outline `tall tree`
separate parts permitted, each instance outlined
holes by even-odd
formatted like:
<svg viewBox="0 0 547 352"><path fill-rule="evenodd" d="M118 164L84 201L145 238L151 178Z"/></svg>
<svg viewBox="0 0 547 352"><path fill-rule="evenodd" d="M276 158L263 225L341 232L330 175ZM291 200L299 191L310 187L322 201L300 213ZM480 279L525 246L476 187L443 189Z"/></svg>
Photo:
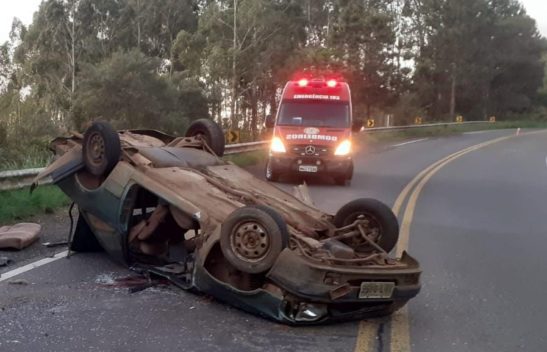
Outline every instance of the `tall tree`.
<svg viewBox="0 0 547 352"><path fill-rule="evenodd" d="M426 36L423 41L424 45L416 59L416 73L415 78L416 88L420 93L423 104L427 106L430 114L437 117L446 114L452 119L457 112L466 114L471 118L484 118L491 113L505 113L529 108L541 81L542 74L540 61L542 49L542 43L533 20L527 16L521 5L517 1L509 0L488 1L484 0L421 0L417 8L423 11L422 31Z"/></svg>

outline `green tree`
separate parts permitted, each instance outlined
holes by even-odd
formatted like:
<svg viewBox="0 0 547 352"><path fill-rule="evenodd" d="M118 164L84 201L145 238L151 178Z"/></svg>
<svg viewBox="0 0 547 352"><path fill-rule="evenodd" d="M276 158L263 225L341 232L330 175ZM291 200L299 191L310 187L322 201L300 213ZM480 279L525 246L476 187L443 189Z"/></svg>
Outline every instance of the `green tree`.
<svg viewBox="0 0 547 352"><path fill-rule="evenodd" d="M396 40L396 33L395 18L391 7L392 1L382 1L338 0L335 4L335 11L338 15L333 22L329 37L329 45L332 49L339 66L345 71L351 85L357 115L370 117L374 108L383 110L392 103L398 93L397 82L401 80L401 72L396 70L396 54L394 47Z"/></svg>
<svg viewBox="0 0 547 352"><path fill-rule="evenodd" d="M88 120L101 119L111 121L117 128L147 128L162 129L170 133L183 133L190 119L206 116L206 105L198 87L190 85L181 80L176 85L166 77L158 76L157 72L161 65L161 59L148 57L137 49L126 52L120 51L116 52L109 58L97 65L87 64L83 69L81 81L81 88L78 92L75 108L75 121L81 128ZM188 114L200 114L194 117Z"/></svg>
<svg viewBox="0 0 547 352"><path fill-rule="evenodd" d="M274 106L276 88L282 83L276 80L285 65L305 38L304 25L301 9L289 1L280 1L262 0L258 1L239 0L235 1L212 1L205 4L200 17L197 33L180 32L174 46L174 63L180 67L188 70L191 76L204 80L213 115L220 120L228 110L232 126L236 126L240 123L248 127L256 134L259 121L259 110L264 117L265 111Z"/></svg>
<svg viewBox="0 0 547 352"><path fill-rule="evenodd" d="M422 20L417 22L424 37L420 42L423 44L416 59L415 87L423 104L432 116L439 117L446 115L452 119L457 112L465 114L470 118L485 118L490 114L506 114L512 111L523 111L529 109L543 77L541 62L542 43L533 20L528 16L518 2L511 0L488 1L484 0L422 0L416 2L421 14Z"/></svg>

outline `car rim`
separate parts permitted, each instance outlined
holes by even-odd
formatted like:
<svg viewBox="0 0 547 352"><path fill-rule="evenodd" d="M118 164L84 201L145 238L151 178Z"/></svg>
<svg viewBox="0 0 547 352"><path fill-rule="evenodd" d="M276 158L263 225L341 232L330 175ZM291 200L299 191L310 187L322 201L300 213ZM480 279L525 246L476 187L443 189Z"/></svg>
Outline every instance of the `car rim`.
<svg viewBox="0 0 547 352"><path fill-rule="evenodd" d="M232 232L231 243L232 250L238 258L248 262L257 262L263 259L268 253L270 249L270 239L265 229L260 223L253 221L247 221L237 225Z"/></svg>
<svg viewBox="0 0 547 352"><path fill-rule="evenodd" d="M381 239L382 229L380 223L374 215L367 213L356 213L349 216L348 217L345 223L346 226L351 224L358 219L363 220L363 229L369 239L376 243ZM368 242L360 236L352 236L354 237L348 238L347 243L355 247L362 246Z"/></svg>
<svg viewBox="0 0 547 352"><path fill-rule="evenodd" d="M88 151L89 161L98 166L102 164L104 161L105 149L105 145L104 140L99 133L95 133L91 135L88 144Z"/></svg>

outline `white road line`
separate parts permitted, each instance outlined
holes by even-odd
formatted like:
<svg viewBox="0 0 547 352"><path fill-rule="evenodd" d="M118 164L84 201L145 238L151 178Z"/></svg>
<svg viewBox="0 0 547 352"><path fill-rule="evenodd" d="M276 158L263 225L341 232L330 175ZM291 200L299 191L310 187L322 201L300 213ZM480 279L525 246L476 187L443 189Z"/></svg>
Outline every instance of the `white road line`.
<svg viewBox="0 0 547 352"><path fill-rule="evenodd" d="M0 282L7 280L13 277L31 270L42 266L55 261L62 258L66 257L69 251L64 251L54 255L53 257L44 258L32 263L23 266L0 275Z"/></svg>
<svg viewBox="0 0 547 352"><path fill-rule="evenodd" d="M546 167L547 165L547 158L546 156L545 163L546 161Z"/></svg>
<svg viewBox="0 0 547 352"><path fill-rule="evenodd" d="M421 138L423 139L414 140L398 144L392 145L392 147L398 147L410 144L415 143L429 139L427 138Z"/></svg>
<svg viewBox="0 0 547 352"><path fill-rule="evenodd" d="M491 130L483 130L479 131L474 131L462 133L465 135L477 134L481 134L489 132L491 132Z"/></svg>

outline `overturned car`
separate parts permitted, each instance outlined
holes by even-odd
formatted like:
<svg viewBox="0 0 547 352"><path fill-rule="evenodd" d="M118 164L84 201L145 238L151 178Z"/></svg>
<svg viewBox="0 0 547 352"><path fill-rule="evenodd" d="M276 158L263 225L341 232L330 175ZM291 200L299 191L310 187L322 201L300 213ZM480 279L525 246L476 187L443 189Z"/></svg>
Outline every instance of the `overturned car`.
<svg viewBox="0 0 547 352"><path fill-rule="evenodd" d="M70 246L74 251L87 251L99 246L120 262L134 270L167 278L177 286L202 292L250 312L289 324L311 324L386 315L399 309L420 291L420 269L417 261L406 253L399 259L391 259L388 254L397 243L399 228L397 219L388 207L376 200L358 199L345 205L333 216L313 207L302 187L294 197L231 163L220 159L224 152L223 131L211 120L204 119L193 122L184 137L173 137L154 130L131 130L115 132L107 122L95 122L84 133L56 139L50 145L57 158L35 179L35 185L48 176L78 205L79 216Z"/></svg>

